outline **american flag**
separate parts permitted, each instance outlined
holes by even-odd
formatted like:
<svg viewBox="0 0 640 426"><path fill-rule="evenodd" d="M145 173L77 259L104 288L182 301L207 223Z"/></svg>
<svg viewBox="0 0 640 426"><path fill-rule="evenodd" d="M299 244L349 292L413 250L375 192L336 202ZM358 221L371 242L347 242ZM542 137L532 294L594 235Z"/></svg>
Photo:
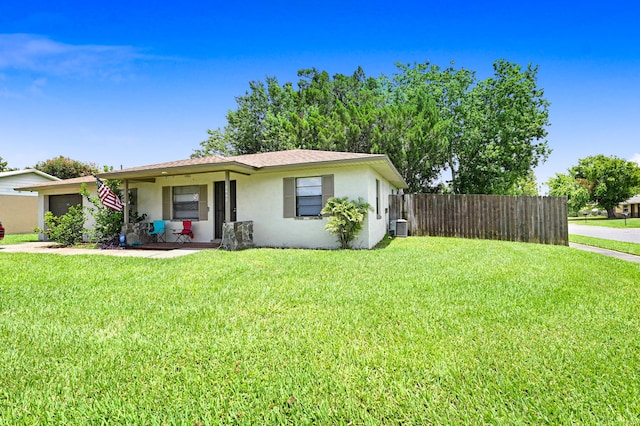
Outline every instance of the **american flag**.
<svg viewBox="0 0 640 426"><path fill-rule="evenodd" d="M119 197L106 185L97 177L96 178L98 189L98 194L101 201L103 205L116 211L122 211L123 205Z"/></svg>

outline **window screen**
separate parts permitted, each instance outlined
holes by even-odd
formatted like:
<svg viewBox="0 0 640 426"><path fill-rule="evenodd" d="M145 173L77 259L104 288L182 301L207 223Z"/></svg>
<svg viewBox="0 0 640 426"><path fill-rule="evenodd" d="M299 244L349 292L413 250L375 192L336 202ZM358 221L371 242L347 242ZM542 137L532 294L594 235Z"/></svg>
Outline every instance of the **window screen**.
<svg viewBox="0 0 640 426"><path fill-rule="evenodd" d="M296 216L319 216L322 209L322 179L320 176L314 177L296 178Z"/></svg>
<svg viewBox="0 0 640 426"><path fill-rule="evenodd" d="M199 196L200 190L198 185L193 185L191 186L179 186L173 187L173 194L172 198L173 208L173 219L179 219L183 220L193 219L197 220L199 217Z"/></svg>

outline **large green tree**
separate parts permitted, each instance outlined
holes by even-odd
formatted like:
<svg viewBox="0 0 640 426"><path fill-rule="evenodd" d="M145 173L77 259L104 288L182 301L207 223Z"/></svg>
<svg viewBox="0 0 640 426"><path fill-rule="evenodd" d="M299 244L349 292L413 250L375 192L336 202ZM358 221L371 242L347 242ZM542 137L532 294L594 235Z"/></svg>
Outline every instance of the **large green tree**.
<svg viewBox="0 0 640 426"><path fill-rule="evenodd" d="M398 65L401 73L395 76L395 83L399 88L422 87L435 101L443 121L447 123L446 136L447 168L451 175L450 190L455 193L509 194L515 192L535 167L546 160L551 151L545 138L547 134L549 102L545 99L543 90L537 87L537 68L530 65L524 69L519 65L502 59L493 63L494 75L484 80L477 80L475 72L464 69L456 69L452 66L444 69L428 63L411 65Z"/></svg>
<svg viewBox="0 0 640 426"><path fill-rule="evenodd" d="M466 193L504 194L509 192L521 179L548 157L550 151L545 140L548 124L548 102L544 99L542 90L537 88L536 80L537 68L530 66L523 70L519 65L500 60L494 64L494 76L480 82L471 90L465 117L464 129L459 148L455 154L458 167L458 172L452 183L455 192Z"/></svg>
<svg viewBox="0 0 640 426"><path fill-rule="evenodd" d="M61 179L67 179L92 175L98 171L96 164L92 163L85 163L62 156L61 156L39 162L32 168L36 169Z"/></svg>
<svg viewBox="0 0 640 426"><path fill-rule="evenodd" d="M609 218L615 218L614 208L620 203L635 195L640 189L640 167L634 162L625 160L614 156L596 155L580 159L577 165L570 168L567 175L558 174L548 182L552 195L567 195L570 199L578 196L584 198L586 192L589 201L606 209Z"/></svg>
<svg viewBox="0 0 640 426"><path fill-rule="evenodd" d="M410 65L398 64L398 72L390 77L367 77L360 66L352 75L336 74L332 76L316 68L300 70L297 91L290 82L281 85L275 77L267 78L265 82L251 82L245 95L236 98L237 108L227 114L228 123L224 128L208 132L210 136L192 156L198 156L220 153L244 154L298 148L386 154L396 165L413 192L442 190L443 171L451 174L448 190L458 193L517 193L539 163L545 161L550 151L544 139L548 122L548 104L536 82L537 68L529 66L525 69L501 59L494 64L494 76L479 82L471 70L450 68L442 69L429 63Z"/></svg>
<svg viewBox="0 0 640 426"><path fill-rule="evenodd" d="M443 168L446 162L446 135L447 123L441 119L434 101L423 91L417 91L410 94L408 102L391 104L386 106L379 111L380 117L374 132L372 152L385 153L396 166L409 187L409 192L435 192L441 189L438 182Z"/></svg>
<svg viewBox="0 0 640 426"><path fill-rule="evenodd" d="M555 177L550 178L547 184L549 188L549 195L554 196L566 196L568 200L568 209L570 213L576 214L585 207L590 200L590 195L586 187L580 184L580 182L570 175L566 174L556 173Z"/></svg>

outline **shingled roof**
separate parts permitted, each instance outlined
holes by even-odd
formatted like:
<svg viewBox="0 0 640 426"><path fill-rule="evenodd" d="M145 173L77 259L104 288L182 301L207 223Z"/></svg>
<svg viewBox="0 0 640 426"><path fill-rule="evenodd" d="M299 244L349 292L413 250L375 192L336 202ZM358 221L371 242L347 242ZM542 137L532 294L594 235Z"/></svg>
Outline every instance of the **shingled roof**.
<svg viewBox="0 0 640 426"><path fill-rule="evenodd" d="M90 176L86 176L61 180L60 179L49 182L45 182L28 186L23 187L15 188L15 190L22 191L34 191L43 190L51 188L77 187L83 183L88 184L95 184L96 180L94 176L88 175Z"/></svg>
<svg viewBox="0 0 640 426"><path fill-rule="evenodd" d="M290 150L286 151L281 151L251 154L228 157L228 159L260 168L297 165L304 164L366 160L374 158L386 158L381 154L370 154L309 150Z"/></svg>
<svg viewBox="0 0 640 426"><path fill-rule="evenodd" d="M222 171L236 172L246 174L253 174L280 168L327 167L352 163L368 163L388 180L398 187L405 188L406 184L397 170L385 154L370 154L296 149L292 150L241 155L225 157L217 155L169 162L112 171L98 174L100 178L117 179L140 179L185 174L204 173Z"/></svg>
<svg viewBox="0 0 640 426"><path fill-rule="evenodd" d="M352 164L368 164L398 188L407 188L406 183L386 155L310 150L300 149L223 157L216 155L161 163L99 173L98 177L106 179L135 180L153 179L162 176L168 176L226 171L240 173L248 175L279 169L297 169L307 167L328 167ZM36 190L75 184L95 182L94 178L90 176L21 188L19 190Z"/></svg>
<svg viewBox="0 0 640 426"><path fill-rule="evenodd" d="M640 204L640 194L639 194L635 196L621 203L621 204L625 205L636 204Z"/></svg>

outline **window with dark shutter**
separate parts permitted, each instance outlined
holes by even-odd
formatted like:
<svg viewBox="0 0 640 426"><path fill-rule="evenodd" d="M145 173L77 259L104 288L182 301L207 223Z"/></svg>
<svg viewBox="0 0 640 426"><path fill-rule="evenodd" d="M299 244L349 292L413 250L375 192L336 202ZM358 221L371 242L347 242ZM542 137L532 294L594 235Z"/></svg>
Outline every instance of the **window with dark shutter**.
<svg viewBox="0 0 640 426"><path fill-rule="evenodd" d="M184 220L195 219L199 218L199 185L192 185L190 186L177 186L172 188L172 212L173 219Z"/></svg>
<svg viewBox="0 0 640 426"><path fill-rule="evenodd" d="M288 178L283 179L283 215L285 218L300 217L315 217L320 216L320 212L330 197L333 197L334 188L333 181L333 175L323 175L310 177Z"/></svg>
<svg viewBox="0 0 640 426"><path fill-rule="evenodd" d="M322 177L305 177L305 178L296 178L296 216L319 216L323 206L322 203Z"/></svg>

